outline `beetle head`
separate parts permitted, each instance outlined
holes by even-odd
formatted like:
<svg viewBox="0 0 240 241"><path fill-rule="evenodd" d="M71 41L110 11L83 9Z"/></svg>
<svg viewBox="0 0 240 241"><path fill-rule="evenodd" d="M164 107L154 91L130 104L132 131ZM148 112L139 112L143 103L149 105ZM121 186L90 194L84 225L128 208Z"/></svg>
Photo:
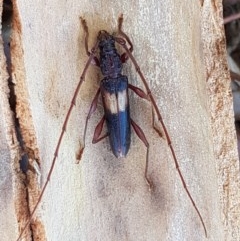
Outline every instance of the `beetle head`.
<svg viewBox="0 0 240 241"><path fill-rule="evenodd" d="M114 37L107 32L108 31L102 30L100 30L98 35L99 45L100 48L104 48L105 46L109 46L114 45L115 41Z"/></svg>

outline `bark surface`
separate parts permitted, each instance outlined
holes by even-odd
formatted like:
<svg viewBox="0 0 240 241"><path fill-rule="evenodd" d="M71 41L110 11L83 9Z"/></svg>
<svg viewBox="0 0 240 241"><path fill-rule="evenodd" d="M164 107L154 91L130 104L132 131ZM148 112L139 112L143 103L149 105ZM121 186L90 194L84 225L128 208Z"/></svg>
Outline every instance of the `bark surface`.
<svg viewBox="0 0 240 241"><path fill-rule="evenodd" d="M74 92L87 59L84 47L84 33L79 20L80 15L85 18L89 27L89 47L94 45L98 31L103 29L112 33L117 31L117 19L120 13L124 14L123 28L134 43L134 55L148 82L168 130L186 184L201 213L207 228L208 238L205 238L203 227L182 185L165 138L161 138L152 128L151 105L133 94L130 95L131 117L144 131L150 144L149 178L154 182L154 189L150 192L144 178L146 148L133 131L130 151L126 159L116 159L112 153L107 139L94 145L91 142L95 127L103 115L103 108L100 101L96 112L90 120L87 132L86 145L80 164L76 165L76 154L82 141L86 117L92 100L97 90L102 77L98 68L90 66L70 118L51 179L31 226L27 229L25 240L46 240L81 240L85 241L92 240L136 240L143 241L170 240L174 241L191 240L239 240L240 215L239 166L230 84L230 75L227 67L221 1L208 0L202 1L154 1L75 1L54 0L50 1L34 1L18 0L14 5L13 33L11 46L12 64L12 77L15 84L16 102L16 114L19 122L25 150L29 157L29 169L26 177L21 173L18 166L19 156L14 157L15 149L11 147L12 136L15 131L14 120L9 124L10 109L7 100L8 93L5 58L1 57L1 102L1 151L4 155L1 161L5 160L0 169L1 180L9 180L0 185L9 194L0 196L1 212L8 213L7 225L0 219L0 233L4 233L5 240L15 240L21 227L25 224L26 220L36 201L47 176L64 119ZM127 75L131 84L144 88L130 60L125 65L123 73ZM0 56L4 56L2 48ZM14 128L9 131L9 125Z"/></svg>

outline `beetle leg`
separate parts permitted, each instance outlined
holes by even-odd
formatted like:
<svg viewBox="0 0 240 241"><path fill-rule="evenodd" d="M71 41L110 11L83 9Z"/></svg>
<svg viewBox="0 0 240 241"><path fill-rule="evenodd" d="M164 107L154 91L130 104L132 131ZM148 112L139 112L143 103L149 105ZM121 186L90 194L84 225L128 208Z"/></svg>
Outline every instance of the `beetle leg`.
<svg viewBox="0 0 240 241"><path fill-rule="evenodd" d="M97 107L98 100L100 93L100 88L99 88L91 104L91 106L88 113L86 120L84 131L83 141L83 145L80 148L76 155L77 165L81 159L82 154L85 147L86 132L87 128L88 122L91 116L95 111Z"/></svg>
<svg viewBox="0 0 240 241"><path fill-rule="evenodd" d="M123 15L124 14L121 14L118 19L118 34L124 37L129 45L130 45L129 51L132 52L133 50L133 45L129 37L122 31ZM127 53L126 52L121 55L121 59L122 63L125 63L129 58Z"/></svg>
<svg viewBox="0 0 240 241"><path fill-rule="evenodd" d="M149 101L149 98L147 94L141 89L137 87L130 84L128 84L128 87L132 90L140 97ZM157 127L155 121L155 119L154 110L152 106L152 123L153 129L157 132L160 137L163 137L163 135L161 131L160 127Z"/></svg>
<svg viewBox="0 0 240 241"><path fill-rule="evenodd" d="M100 141L108 136L109 134L107 133L100 137L103 127L103 125L105 121L105 117L104 115L96 127L95 130L92 142L94 144Z"/></svg>
<svg viewBox="0 0 240 241"><path fill-rule="evenodd" d="M148 172L149 156L149 144L146 138L144 133L140 127L131 119L131 124L135 132L142 142L143 142L147 149L146 156L145 174L145 178L147 183L148 184L150 189L154 186L153 185L151 181L149 180L148 176Z"/></svg>
<svg viewBox="0 0 240 241"><path fill-rule="evenodd" d="M156 131L159 136L160 137L164 139L165 139L163 134L161 130L161 127L157 126L155 120L155 118L154 109L152 105L152 126L155 131Z"/></svg>
<svg viewBox="0 0 240 241"><path fill-rule="evenodd" d="M149 101L149 97L148 96L143 90L137 87L130 84L128 84L128 87L132 90L140 97Z"/></svg>
<svg viewBox="0 0 240 241"><path fill-rule="evenodd" d="M85 50L88 57L89 55L90 57L91 53L88 48L88 40L89 36L88 27L86 21L86 20L81 17L80 16L81 23L83 27L83 29L85 33ZM100 63L99 59L95 56L94 56L91 62L91 64L95 65L99 67L100 67Z"/></svg>

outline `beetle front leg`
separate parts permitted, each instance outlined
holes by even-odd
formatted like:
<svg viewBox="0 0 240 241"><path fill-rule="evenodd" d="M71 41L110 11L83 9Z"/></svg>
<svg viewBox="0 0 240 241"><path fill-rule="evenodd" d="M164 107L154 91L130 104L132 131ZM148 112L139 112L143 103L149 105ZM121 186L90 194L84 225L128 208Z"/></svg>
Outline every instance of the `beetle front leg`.
<svg viewBox="0 0 240 241"><path fill-rule="evenodd" d="M86 20L81 17L80 16L81 23L83 27L83 29L85 33L85 50L88 57L89 55L90 57L91 53L88 48L88 42L89 34L88 27L86 21ZM100 67L100 63L99 59L95 56L94 56L91 63L92 64L97 66Z"/></svg>
<svg viewBox="0 0 240 241"><path fill-rule="evenodd" d="M131 52L133 52L133 45L129 37L123 32L122 28L123 18L123 14L121 14L118 19L118 34L122 36L123 36L124 40L125 38L127 42L130 46L130 48L128 50ZM129 58L127 53L126 52L121 55L121 59L122 63L125 63Z"/></svg>

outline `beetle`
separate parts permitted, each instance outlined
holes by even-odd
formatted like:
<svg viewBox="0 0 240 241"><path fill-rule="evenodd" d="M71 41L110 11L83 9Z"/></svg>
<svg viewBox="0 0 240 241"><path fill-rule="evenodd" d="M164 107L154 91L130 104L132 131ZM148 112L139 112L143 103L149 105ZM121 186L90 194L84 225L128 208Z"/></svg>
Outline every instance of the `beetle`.
<svg viewBox="0 0 240 241"><path fill-rule="evenodd" d="M148 176L149 144L142 129L136 124L130 116L130 112L128 90L130 89L135 92L138 96L151 102L152 106L153 122L153 127L160 136L163 136L155 125L155 121L154 115L156 115L157 119L161 124L164 135L170 150L178 173L183 186L199 218L204 230L206 238L207 236L207 231L201 214L186 185L186 183L180 170L176 155L172 145L171 140L155 100L144 76L141 70L132 54L133 50L133 45L129 37L122 31L123 15L121 14L118 20L118 34L120 37L114 36L103 30L99 31L96 43L90 52L88 46L88 40L89 34L86 22L83 18L80 18L85 34L85 49L88 59L81 75L63 124L61 133L58 140L50 169L38 200L33 209L27 222L21 231L17 240L19 241L30 222L41 200L51 176L55 165L59 150L70 116L72 110L75 104L78 93L85 78L87 70L91 64L98 66L102 72L103 78L92 102L86 119L83 140L83 144L79 150L77 157L78 162L80 161L85 147L86 132L89 120L91 116L96 110L99 97L101 95L104 108L104 115L95 128L94 134L92 142L96 143L108 137L113 154L118 158L126 156L129 150L131 137L130 126L132 126L135 132L147 148L146 155L145 178L150 190L154 187ZM131 85L128 81L127 76L121 74L122 70L122 64L129 60L130 58L146 90L146 93L138 87ZM115 46L116 42L124 49L124 53L120 55ZM104 123L105 121L107 125L107 133L101 136ZM98 48L100 53L98 59L97 54Z"/></svg>

